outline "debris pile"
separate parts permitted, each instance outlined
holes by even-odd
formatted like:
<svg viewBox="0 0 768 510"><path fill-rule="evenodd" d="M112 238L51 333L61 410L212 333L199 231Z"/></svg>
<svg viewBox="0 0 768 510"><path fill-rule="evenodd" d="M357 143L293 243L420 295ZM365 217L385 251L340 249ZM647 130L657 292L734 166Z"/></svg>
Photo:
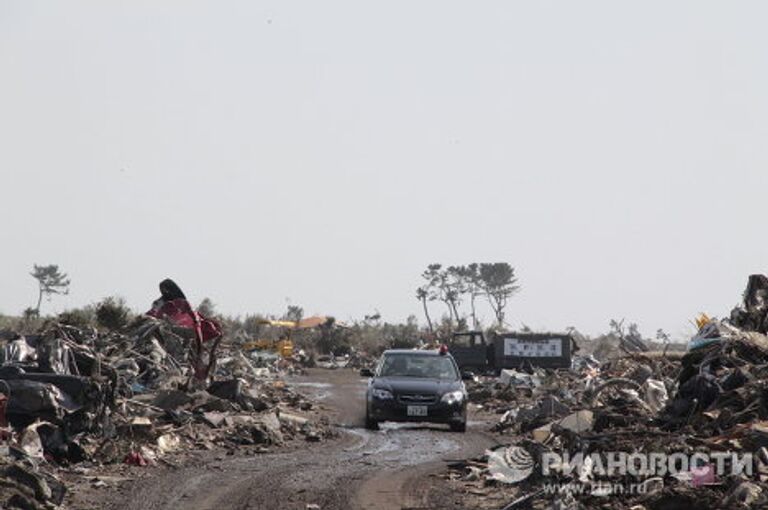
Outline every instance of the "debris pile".
<svg viewBox="0 0 768 510"><path fill-rule="evenodd" d="M589 508L652 510L690 507L709 508L768 508L768 299L768 276L750 276L743 303L724 321L703 316L698 320L699 331L691 340L688 353L649 352L637 345L625 356L595 367L593 363L575 364L573 370L504 374L494 383L480 383L470 387L470 398L503 415L495 427L505 445L486 453L482 458L454 464L448 477L462 488L472 507L510 510L517 508L573 510Z"/></svg>
<svg viewBox="0 0 768 510"><path fill-rule="evenodd" d="M49 322L39 333L25 336L10 332L0 334L0 508L41 508L62 503L66 489L54 475L59 467L79 465L86 469L111 462L145 467L174 452L219 447L259 452L293 439L318 441L330 434L331 426L318 418L314 405L285 384L280 375L295 363L281 359L259 365L238 346L220 344L221 333L214 322L191 318L187 323L172 318L173 313L189 314L179 296L154 305L153 310L165 310L139 318L123 332L106 332Z"/></svg>

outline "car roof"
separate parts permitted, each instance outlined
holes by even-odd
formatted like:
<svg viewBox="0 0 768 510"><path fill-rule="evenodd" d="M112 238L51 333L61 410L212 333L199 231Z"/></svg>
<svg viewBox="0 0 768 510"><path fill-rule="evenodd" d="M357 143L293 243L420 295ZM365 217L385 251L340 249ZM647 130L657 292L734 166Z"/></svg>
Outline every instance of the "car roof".
<svg viewBox="0 0 768 510"><path fill-rule="evenodd" d="M437 350L425 350L403 349L392 349L384 351L383 355L396 354L405 354L421 356L440 356L439 351ZM444 356L449 353L442 355Z"/></svg>

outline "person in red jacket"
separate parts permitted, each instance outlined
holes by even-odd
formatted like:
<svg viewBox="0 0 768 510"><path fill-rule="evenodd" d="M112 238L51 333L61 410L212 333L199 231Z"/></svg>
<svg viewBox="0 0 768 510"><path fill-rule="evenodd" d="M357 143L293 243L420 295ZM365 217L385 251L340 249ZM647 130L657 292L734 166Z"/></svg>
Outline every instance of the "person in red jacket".
<svg viewBox="0 0 768 510"><path fill-rule="evenodd" d="M194 379L199 382L205 382L211 374L215 366L215 352L223 335L221 327L215 320L203 316L192 308L184 294L176 283L170 279L165 279L159 285L161 297L154 301L151 309L145 314L153 317L167 320L180 327L193 330L195 335L195 340L191 347ZM206 344L210 345L209 350L205 349Z"/></svg>

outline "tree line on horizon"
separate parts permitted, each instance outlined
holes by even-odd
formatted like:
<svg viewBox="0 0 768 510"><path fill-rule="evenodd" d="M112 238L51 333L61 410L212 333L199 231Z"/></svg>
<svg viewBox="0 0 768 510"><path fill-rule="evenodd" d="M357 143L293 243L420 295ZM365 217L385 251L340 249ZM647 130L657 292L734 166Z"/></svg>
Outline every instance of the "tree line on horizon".
<svg viewBox="0 0 768 510"><path fill-rule="evenodd" d="M504 328L506 324L506 308L509 301L520 289L514 268L510 264L501 262L448 266L436 263L428 265L421 275L422 283L416 290L416 297L422 306L427 323L427 329L413 315L403 322L385 322L378 312L336 327L335 319L327 327L297 335L298 344L322 352L346 353L358 350L365 352L379 352L386 348L409 348L437 338L448 338L455 331L468 328L485 329L478 315L478 300L485 301L493 312L494 322L491 328ZM96 326L113 331L124 331L139 314L130 309L121 297L111 296L89 305L64 311L52 320L78 327ZM300 321L304 315L303 307L290 304L282 314L273 315L253 313L242 317L227 316L217 312L215 303L206 297L198 305L197 310L204 315L221 321L232 342L239 343L252 339L280 333L264 327L263 318ZM71 280L57 265L35 265L30 275L38 282L37 305L26 309L23 318L16 319L0 315L0 329L18 329L28 331L45 323L39 313L44 298L68 294ZM594 353L603 355L605 350L616 350L620 339L628 338L665 345L671 345L671 339L664 331L658 330L655 339L643 339L635 322L625 325L623 321L611 321L609 333L592 338L581 334L573 326L566 329L581 343L594 344ZM436 322L433 317L435 302L443 306L445 311ZM530 330L523 324L522 331Z"/></svg>
<svg viewBox="0 0 768 510"><path fill-rule="evenodd" d="M507 262L497 262L495 263L473 263L466 265L458 265L444 266L438 263L429 264L421 276L423 283L416 290L416 298L420 301L430 332L434 333L435 329L429 306L429 302L440 302L446 307L448 324L461 330L468 327L466 316L461 313L461 303L468 302L472 328L477 329L481 326L477 311L477 299L484 297L492 310L497 328L503 328L505 324L506 309L509 299L520 290L514 268Z"/></svg>

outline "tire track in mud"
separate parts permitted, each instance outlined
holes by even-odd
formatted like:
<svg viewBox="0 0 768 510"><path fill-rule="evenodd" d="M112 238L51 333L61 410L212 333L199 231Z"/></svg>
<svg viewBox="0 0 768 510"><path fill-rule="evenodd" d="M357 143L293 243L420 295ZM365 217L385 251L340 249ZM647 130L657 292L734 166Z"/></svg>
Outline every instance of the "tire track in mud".
<svg viewBox="0 0 768 510"><path fill-rule="evenodd" d="M348 370L315 370L308 377L293 381L298 390L320 399L342 426L340 437L321 444L293 450L246 457L215 457L213 453L197 465L161 472L137 481L123 490L124 497L114 498L105 508L116 510L159 510L183 508L193 510L271 510L305 510L308 504L316 504L323 510L350 510L359 508L367 510L416 509L430 508L428 499L432 481L428 475L442 469L444 459L457 459L478 454L495 442L481 430L488 428L481 424L470 422L467 433L452 433L443 427L414 424L385 424L376 432L354 427L363 420L365 382Z"/></svg>

